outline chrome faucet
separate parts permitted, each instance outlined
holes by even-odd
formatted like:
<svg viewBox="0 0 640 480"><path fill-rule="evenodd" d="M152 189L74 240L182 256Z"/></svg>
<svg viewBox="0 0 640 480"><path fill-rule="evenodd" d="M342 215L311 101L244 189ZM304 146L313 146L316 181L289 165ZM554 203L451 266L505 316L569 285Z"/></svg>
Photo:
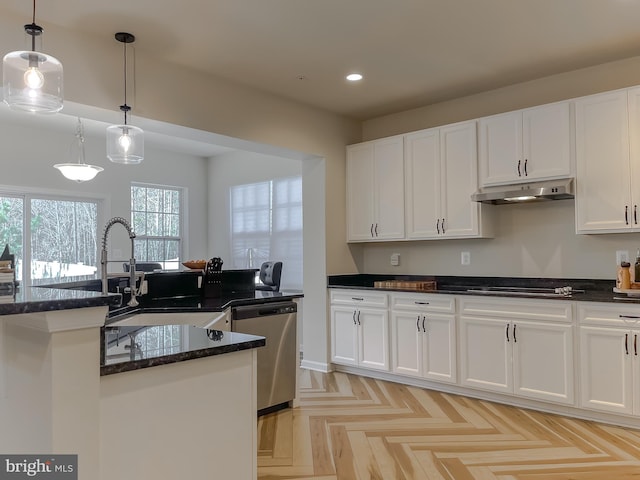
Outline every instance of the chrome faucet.
<svg viewBox="0 0 640 480"><path fill-rule="evenodd" d="M126 304L129 306L136 306L139 304L136 298L136 274L134 252L134 240L136 236L131 226L127 220L121 217L114 217L107 222L102 239L101 264L102 294L106 295L108 291L107 264L108 266L107 242L107 238L110 228L117 223L122 225L127 231L131 240L131 244L130 273L130 279L129 284L131 296L130 301Z"/></svg>

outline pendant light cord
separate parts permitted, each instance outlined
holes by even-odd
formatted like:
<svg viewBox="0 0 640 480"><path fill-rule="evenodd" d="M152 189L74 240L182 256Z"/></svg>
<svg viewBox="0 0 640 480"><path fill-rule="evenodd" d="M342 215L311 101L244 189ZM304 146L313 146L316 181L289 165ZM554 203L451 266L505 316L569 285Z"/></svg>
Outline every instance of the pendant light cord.
<svg viewBox="0 0 640 480"><path fill-rule="evenodd" d="M32 22L31 26L32 28L31 39L31 43L32 51L36 51L35 39L36 35L35 32L35 28L36 22L35 24L36 12L36 0L33 0L33 9Z"/></svg>
<svg viewBox="0 0 640 480"><path fill-rule="evenodd" d="M124 55L124 110L124 124L127 125L127 114L128 110L127 99L127 48L127 43L123 41Z"/></svg>

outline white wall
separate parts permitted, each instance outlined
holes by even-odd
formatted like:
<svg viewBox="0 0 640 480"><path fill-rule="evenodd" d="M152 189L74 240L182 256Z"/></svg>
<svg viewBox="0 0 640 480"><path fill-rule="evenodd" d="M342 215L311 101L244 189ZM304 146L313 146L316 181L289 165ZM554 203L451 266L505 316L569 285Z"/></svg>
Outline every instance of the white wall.
<svg viewBox="0 0 640 480"><path fill-rule="evenodd" d="M593 278L614 279L616 273L615 250L627 250L633 259L640 244L640 234L576 235L574 221L574 199L526 205L507 205L493 206L495 222L495 237L491 239L443 240L412 242L395 242L391 244L377 244L363 247L362 271L370 273L399 273L445 275L538 277L563 278ZM472 263L468 266L461 266L461 251L470 251ZM390 265L391 253L401 253L401 264L397 268Z"/></svg>
<svg viewBox="0 0 640 480"><path fill-rule="evenodd" d="M248 152L238 152L234 151L211 158L209 164L209 214L208 218L209 228L209 251L212 252L211 256L219 256L230 261L232 257L230 239L230 189L234 186L267 181L275 179L302 175L302 161ZM230 264L228 268L234 268Z"/></svg>

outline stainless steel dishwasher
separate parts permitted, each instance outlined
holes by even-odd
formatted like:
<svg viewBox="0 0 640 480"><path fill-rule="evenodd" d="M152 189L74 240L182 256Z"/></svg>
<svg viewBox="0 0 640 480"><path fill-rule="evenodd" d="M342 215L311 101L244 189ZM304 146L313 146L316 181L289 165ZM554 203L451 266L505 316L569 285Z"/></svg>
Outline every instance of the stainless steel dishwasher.
<svg viewBox="0 0 640 480"><path fill-rule="evenodd" d="M297 304L291 301L234 307L231 313L232 320L231 327L232 331L262 336L266 338L266 346L257 350L257 403L258 415L290 406L290 402L295 398L296 390L297 364L296 344L297 340L296 328L297 314Z"/></svg>

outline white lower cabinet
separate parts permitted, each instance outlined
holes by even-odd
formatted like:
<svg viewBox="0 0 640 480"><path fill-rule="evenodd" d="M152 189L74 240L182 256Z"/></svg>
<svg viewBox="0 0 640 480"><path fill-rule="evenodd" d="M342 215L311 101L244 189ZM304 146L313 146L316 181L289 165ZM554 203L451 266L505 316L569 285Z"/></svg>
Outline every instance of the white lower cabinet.
<svg viewBox="0 0 640 480"><path fill-rule="evenodd" d="M580 304L578 310L580 345L581 390L581 407L607 412L634 415L640 414L640 346L638 342L640 335L640 317L637 306L617 306L609 304Z"/></svg>
<svg viewBox="0 0 640 480"><path fill-rule="evenodd" d="M512 299L489 300L467 297L460 300L459 335L460 369L460 385L570 405L574 403L573 346L573 322L570 302L544 301L523 301Z"/></svg>
<svg viewBox="0 0 640 480"><path fill-rule="evenodd" d="M353 290L332 290L331 295L331 361L338 364L358 366L378 370L389 370L389 319L386 293L366 292Z"/></svg>
<svg viewBox="0 0 640 480"><path fill-rule="evenodd" d="M399 294L391 294L391 333L392 371L395 373L455 384L457 378L456 371L455 298L443 295L413 294Z"/></svg>

